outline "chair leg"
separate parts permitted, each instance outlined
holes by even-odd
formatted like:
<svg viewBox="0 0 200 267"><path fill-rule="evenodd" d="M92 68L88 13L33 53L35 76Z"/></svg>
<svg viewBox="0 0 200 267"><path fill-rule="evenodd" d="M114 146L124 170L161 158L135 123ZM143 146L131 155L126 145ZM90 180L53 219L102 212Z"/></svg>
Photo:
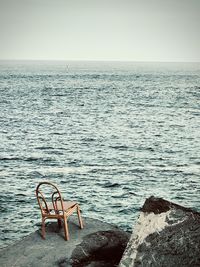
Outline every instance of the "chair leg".
<svg viewBox="0 0 200 267"><path fill-rule="evenodd" d="M77 208L77 212L79 223L81 229L83 229L83 222L81 216L80 209L78 205Z"/></svg>
<svg viewBox="0 0 200 267"><path fill-rule="evenodd" d="M45 220L46 219L42 218L42 238L45 239Z"/></svg>
<svg viewBox="0 0 200 267"><path fill-rule="evenodd" d="M61 228L62 226L62 224L61 219L59 219L57 220L58 224L58 227Z"/></svg>
<svg viewBox="0 0 200 267"><path fill-rule="evenodd" d="M68 218L64 217L64 226L65 240L68 241L69 239L69 235L68 226L67 219Z"/></svg>

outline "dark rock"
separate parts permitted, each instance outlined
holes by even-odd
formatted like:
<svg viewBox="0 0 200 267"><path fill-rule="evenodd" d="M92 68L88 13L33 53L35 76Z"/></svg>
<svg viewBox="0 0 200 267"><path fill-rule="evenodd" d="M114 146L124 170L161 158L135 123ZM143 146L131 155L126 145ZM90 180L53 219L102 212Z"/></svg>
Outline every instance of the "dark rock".
<svg viewBox="0 0 200 267"><path fill-rule="evenodd" d="M183 207L174 203L168 201L161 198L157 198L153 196L149 197L151 198L146 199L144 204L142 208L140 210L143 212L148 212L148 213L152 212L155 214L159 214L163 212L166 212L173 208L182 210L188 212L196 213L195 211L189 208Z"/></svg>
<svg viewBox="0 0 200 267"><path fill-rule="evenodd" d="M122 231L117 230L113 231L100 231L89 235L83 238L83 242L76 247L72 254L71 259L71 263L73 267L84 267L88 266L93 267L110 267L117 266L121 258L130 236L130 234Z"/></svg>
<svg viewBox="0 0 200 267"><path fill-rule="evenodd" d="M60 267L64 267L68 266L69 262L68 258L66 257L62 257L64 258L61 258L57 261L57 265Z"/></svg>
<svg viewBox="0 0 200 267"><path fill-rule="evenodd" d="M140 267L145 266L149 266L150 262L152 266L173 267L181 266L184 267L189 267L200 266L200 216L190 216L182 222L165 228L161 232L152 234L147 237L144 243L141 244L138 248L138 253L137 258L142 258L142 264L137 262L134 266ZM150 244L149 246L146 244Z"/></svg>
<svg viewBox="0 0 200 267"><path fill-rule="evenodd" d="M188 208L183 207L174 203L170 202L160 198L151 197L145 201L145 202L138 220L119 266L122 267L146 267L150 266L154 267L191 267L200 266L200 213Z"/></svg>

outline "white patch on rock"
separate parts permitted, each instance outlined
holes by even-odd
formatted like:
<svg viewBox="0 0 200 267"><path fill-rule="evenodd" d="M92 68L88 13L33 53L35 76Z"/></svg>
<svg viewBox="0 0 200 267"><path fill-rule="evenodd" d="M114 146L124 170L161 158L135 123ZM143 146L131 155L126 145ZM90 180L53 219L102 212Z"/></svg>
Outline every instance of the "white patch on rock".
<svg viewBox="0 0 200 267"><path fill-rule="evenodd" d="M133 232L130 239L119 266L120 267L129 267L134 266L134 262L136 258L137 254L137 250L140 244L144 243L146 237L155 232L159 232L158 233L166 227L168 226L167 219L171 211L167 211L169 212L165 212L158 214L154 214L153 212L149 213L147 213L141 212L136 225L133 230Z"/></svg>

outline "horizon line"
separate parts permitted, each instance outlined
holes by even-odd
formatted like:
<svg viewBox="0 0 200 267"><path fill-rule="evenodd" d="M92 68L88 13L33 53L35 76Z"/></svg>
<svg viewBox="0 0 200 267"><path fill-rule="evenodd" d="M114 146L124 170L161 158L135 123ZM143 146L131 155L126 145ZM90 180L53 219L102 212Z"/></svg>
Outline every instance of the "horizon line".
<svg viewBox="0 0 200 267"><path fill-rule="evenodd" d="M104 60L97 59L91 60L93 59L0 59L0 61L6 61L8 62L13 61L35 62L114 62L131 63L200 63L200 61L161 61L155 60L150 61L138 60L110 60L102 59Z"/></svg>

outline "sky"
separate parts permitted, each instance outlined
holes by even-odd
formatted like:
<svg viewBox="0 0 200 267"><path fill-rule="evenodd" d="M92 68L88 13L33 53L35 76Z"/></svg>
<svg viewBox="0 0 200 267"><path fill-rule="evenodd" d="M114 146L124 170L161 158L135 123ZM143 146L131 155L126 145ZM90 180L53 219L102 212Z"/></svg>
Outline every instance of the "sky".
<svg viewBox="0 0 200 267"><path fill-rule="evenodd" d="M156 61L179 62L200 62L200 0L0 0L0 59L5 60L107 60L130 61Z"/></svg>

